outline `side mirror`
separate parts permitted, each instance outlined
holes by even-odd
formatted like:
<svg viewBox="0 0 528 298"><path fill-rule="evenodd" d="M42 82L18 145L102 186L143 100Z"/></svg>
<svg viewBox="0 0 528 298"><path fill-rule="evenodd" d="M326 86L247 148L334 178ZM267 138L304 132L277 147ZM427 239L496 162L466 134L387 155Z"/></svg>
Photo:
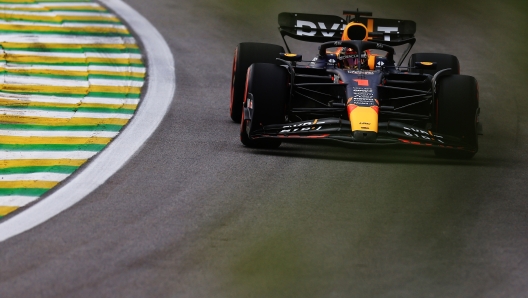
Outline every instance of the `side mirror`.
<svg viewBox="0 0 528 298"><path fill-rule="evenodd" d="M302 55L290 53L280 53L280 58L287 61L297 62L302 61Z"/></svg>
<svg viewBox="0 0 528 298"><path fill-rule="evenodd" d="M427 69L436 70L437 68L437 63L435 62L415 62L414 64L414 68L417 69Z"/></svg>

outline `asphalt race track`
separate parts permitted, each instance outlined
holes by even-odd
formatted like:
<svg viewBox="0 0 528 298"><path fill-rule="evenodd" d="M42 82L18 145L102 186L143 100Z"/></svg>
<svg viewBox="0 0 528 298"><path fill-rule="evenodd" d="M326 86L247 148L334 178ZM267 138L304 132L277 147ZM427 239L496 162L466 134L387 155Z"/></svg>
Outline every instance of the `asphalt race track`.
<svg viewBox="0 0 528 298"><path fill-rule="evenodd" d="M125 0L159 29L173 51L177 72L177 91L172 107L156 133L130 162L104 185L76 205L34 229L0 243L0 297L528 297L528 154L527 48L528 4L520 1L355 1L329 1L171 0ZM238 140L238 127L228 117L232 55L237 42L256 41L282 44L277 29L277 14L282 11L336 14L358 7L380 17L416 20L418 41L413 52L439 52L455 54L460 60L462 73L475 76L480 84L481 122L485 125L479 152L471 162L436 159L431 151L413 148L352 148L287 144L270 151L244 148ZM315 54L317 44L306 44L303 54Z"/></svg>

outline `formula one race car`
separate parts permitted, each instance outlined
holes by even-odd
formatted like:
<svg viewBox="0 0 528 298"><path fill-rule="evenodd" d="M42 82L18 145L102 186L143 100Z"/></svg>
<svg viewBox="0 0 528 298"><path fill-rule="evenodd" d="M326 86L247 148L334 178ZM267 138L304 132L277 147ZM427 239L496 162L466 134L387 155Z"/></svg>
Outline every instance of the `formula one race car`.
<svg viewBox="0 0 528 298"><path fill-rule="evenodd" d="M404 144L432 147L437 156L453 158L472 158L478 149L478 137L481 127L478 118L480 112L478 86L475 78L460 74L459 60L454 55L431 53L416 53L411 55L406 66L401 65L415 43L416 25L414 21L373 18L370 12L344 11L345 19L335 16L294 13L279 13L279 30L288 51L284 51L283 46L260 43L241 43L236 47L233 65L231 92L230 115L233 121L241 123L240 136L242 143L247 147L277 148L283 141L324 140L360 144ZM303 41L321 43L316 57L310 61L303 61L301 55L291 53L284 36ZM406 47L398 62L394 60L396 46Z"/></svg>

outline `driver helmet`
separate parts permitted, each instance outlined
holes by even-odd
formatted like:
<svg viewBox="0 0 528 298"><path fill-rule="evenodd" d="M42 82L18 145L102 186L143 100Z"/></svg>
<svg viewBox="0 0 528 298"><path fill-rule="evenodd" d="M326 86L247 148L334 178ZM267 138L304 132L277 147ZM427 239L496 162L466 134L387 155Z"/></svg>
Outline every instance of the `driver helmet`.
<svg viewBox="0 0 528 298"><path fill-rule="evenodd" d="M371 53L367 50L365 51L359 56L354 49L350 48L339 48L337 53L338 59L344 68L350 69L355 68L359 65L362 70L364 68L369 69L368 64L368 57ZM341 40L345 41L348 40L359 40L368 41L368 30L366 26L361 23L350 22L344 29L343 34Z"/></svg>

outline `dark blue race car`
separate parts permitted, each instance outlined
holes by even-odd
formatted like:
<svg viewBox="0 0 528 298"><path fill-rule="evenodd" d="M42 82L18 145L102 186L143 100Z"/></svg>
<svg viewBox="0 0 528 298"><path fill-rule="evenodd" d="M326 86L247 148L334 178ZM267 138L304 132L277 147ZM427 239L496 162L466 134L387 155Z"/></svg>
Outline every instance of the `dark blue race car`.
<svg viewBox="0 0 528 298"><path fill-rule="evenodd" d="M401 66L416 41L414 36L416 29L415 21L373 18L370 12L344 11L345 19L336 16L293 13L279 13L279 30L286 46L287 52L282 46L262 43L241 43L236 47L233 65L231 91L230 114L233 121L241 123L240 136L242 143L249 147L275 148L285 141L292 142L312 140L343 142L355 144L403 144L432 147L437 156L455 158L472 158L478 149L478 135L480 131L478 83L474 77L460 74L459 60L453 55L433 53L416 53L411 55L406 66ZM317 54L313 59L303 61L302 56L291 52L286 41L286 37L308 42L320 43ZM397 63L395 60L395 47L405 48Z"/></svg>

